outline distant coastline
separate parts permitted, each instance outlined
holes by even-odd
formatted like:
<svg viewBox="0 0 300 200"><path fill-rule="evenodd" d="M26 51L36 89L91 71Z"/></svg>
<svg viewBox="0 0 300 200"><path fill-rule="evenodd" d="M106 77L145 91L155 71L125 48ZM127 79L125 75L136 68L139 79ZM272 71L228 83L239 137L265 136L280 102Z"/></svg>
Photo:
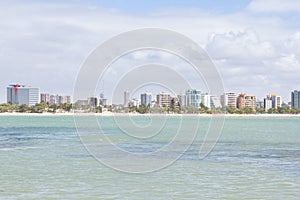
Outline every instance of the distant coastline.
<svg viewBox="0 0 300 200"><path fill-rule="evenodd" d="M147 117L151 116L156 117L162 116L173 117L208 117L219 116L223 116L231 118L240 117L261 118L300 118L300 114L152 114L146 113L148 114L132 113L120 113L107 112L103 113L77 113L74 115L81 116L98 116L109 117L111 116L124 117L128 116L133 117L137 116L140 117ZM9 112L3 112L5 113L0 113L0 116L35 116L48 117L54 116L52 117L59 116L73 116L74 114L73 112L57 113L29 113Z"/></svg>

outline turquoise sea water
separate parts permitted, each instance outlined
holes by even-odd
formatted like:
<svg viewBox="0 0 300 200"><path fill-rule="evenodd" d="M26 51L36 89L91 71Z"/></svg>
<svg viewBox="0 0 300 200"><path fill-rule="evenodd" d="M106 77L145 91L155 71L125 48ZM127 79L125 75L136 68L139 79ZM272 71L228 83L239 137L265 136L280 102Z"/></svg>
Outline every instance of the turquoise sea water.
<svg viewBox="0 0 300 200"><path fill-rule="evenodd" d="M182 157L169 167L152 173L142 174L131 174L119 172L103 165L91 156L85 149L77 135L73 117L46 117L0 116L0 199L273 199L300 199L300 118L226 118L224 128L219 141L212 152L203 160L198 160L198 151L209 123L209 118L199 118L200 128L196 140ZM111 117L98 118L110 138L116 145L129 151L151 151L167 143L174 131L172 127L178 123L179 118L169 118L169 128L166 134L159 135L147 142L128 139L120 130L113 126ZM136 123L145 122L145 118L135 117Z"/></svg>

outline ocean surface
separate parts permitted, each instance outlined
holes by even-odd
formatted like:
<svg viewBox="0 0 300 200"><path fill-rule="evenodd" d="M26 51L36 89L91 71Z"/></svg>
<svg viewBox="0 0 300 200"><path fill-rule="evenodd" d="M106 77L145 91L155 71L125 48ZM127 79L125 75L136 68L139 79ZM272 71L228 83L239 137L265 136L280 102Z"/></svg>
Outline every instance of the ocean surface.
<svg viewBox="0 0 300 200"><path fill-rule="evenodd" d="M199 118L199 129L195 140L181 157L169 166L154 172L138 174L124 173L106 166L89 154L82 143L77 133L73 117L54 116L0 116L0 199L134 199L271 199L284 199L293 200L300 199L300 118L236 118L232 117L226 118L223 130L218 142L209 155L203 159L198 159L199 150L210 122L209 118ZM98 122L111 141L119 148L129 152L148 153L159 150L170 141L176 130L180 118L168 118L163 134L154 135L150 140L131 139L113 124L113 117L99 117ZM147 125L147 117L133 117L133 121L138 124ZM171 152L155 159L173 158ZM124 165L129 165L131 161L129 158ZM119 155L112 155L117 159Z"/></svg>

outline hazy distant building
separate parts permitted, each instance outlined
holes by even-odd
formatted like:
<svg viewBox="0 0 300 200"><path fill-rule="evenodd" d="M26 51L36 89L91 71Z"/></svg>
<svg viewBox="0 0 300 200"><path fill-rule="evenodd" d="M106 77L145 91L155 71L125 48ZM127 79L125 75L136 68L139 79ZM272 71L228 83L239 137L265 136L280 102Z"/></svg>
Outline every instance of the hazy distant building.
<svg viewBox="0 0 300 200"><path fill-rule="evenodd" d="M152 94L147 92L146 93L142 93L141 96L141 105L147 106L151 106L152 98Z"/></svg>
<svg viewBox="0 0 300 200"><path fill-rule="evenodd" d="M107 104L108 100L104 98L103 99L99 99L99 105L102 106L106 106L108 103Z"/></svg>
<svg viewBox="0 0 300 200"><path fill-rule="evenodd" d="M282 102L281 107L284 108L290 108L289 103Z"/></svg>
<svg viewBox="0 0 300 200"><path fill-rule="evenodd" d="M106 106L107 105L107 101L108 101L105 97L103 93L100 93L99 104L101 106Z"/></svg>
<svg viewBox="0 0 300 200"><path fill-rule="evenodd" d="M72 100L71 96L65 96L66 100L66 103L71 103L72 101Z"/></svg>
<svg viewBox="0 0 300 200"><path fill-rule="evenodd" d="M137 107L138 108L140 104L140 103L139 99L134 99L136 98L132 99L129 103L129 105L132 109L132 107Z"/></svg>
<svg viewBox="0 0 300 200"><path fill-rule="evenodd" d="M161 93L156 96L157 98L157 104L161 107L170 107L171 101L171 95L169 93L165 93L163 92Z"/></svg>
<svg viewBox="0 0 300 200"><path fill-rule="evenodd" d="M7 88L7 102L12 104L15 105L20 105L25 104L31 106L36 105L34 104L40 103L40 95L39 88L26 86L24 85L14 84L16 85L9 85Z"/></svg>
<svg viewBox="0 0 300 200"><path fill-rule="evenodd" d="M56 104L56 96L54 95L50 95L50 104Z"/></svg>
<svg viewBox="0 0 300 200"><path fill-rule="evenodd" d="M300 91L296 90L295 89L292 93L291 91L291 107L293 108L300 109Z"/></svg>
<svg viewBox="0 0 300 200"><path fill-rule="evenodd" d="M129 98L130 100L130 95L129 91L124 91L124 107L128 107L129 103L130 103Z"/></svg>
<svg viewBox="0 0 300 200"><path fill-rule="evenodd" d="M86 106L90 103L89 102L88 100L77 100L75 104L76 104L80 106Z"/></svg>
<svg viewBox="0 0 300 200"><path fill-rule="evenodd" d="M52 104L60 105L63 104L67 103L71 103L71 96L67 96L55 95L50 95L49 99L49 103Z"/></svg>
<svg viewBox="0 0 300 200"><path fill-rule="evenodd" d="M58 96L58 105L64 104L66 102L66 98L63 96Z"/></svg>
<svg viewBox="0 0 300 200"><path fill-rule="evenodd" d="M176 108L179 109L181 105L180 105L178 96L175 96L171 97L170 107Z"/></svg>
<svg viewBox="0 0 300 200"><path fill-rule="evenodd" d="M96 108L98 105L98 98L96 97L92 97L88 98L88 103L92 108Z"/></svg>
<svg viewBox="0 0 300 200"><path fill-rule="evenodd" d="M185 107L186 105L186 96L183 94L179 95L177 95L180 107Z"/></svg>
<svg viewBox="0 0 300 200"><path fill-rule="evenodd" d="M223 107L227 107L236 108L237 106L237 95L235 93L229 92L227 93L223 93L225 94L221 95L221 103Z"/></svg>
<svg viewBox="0 0 300 200"><path fill-rule="evenodd" d="M256 108L264 108L264 101L258 100L256 102Z"/></svg>
<svg viewBox="0 0 300 200"><path fill-rule="evenodd" d="M185 95L186 97L186 106L194 106L192 107L200 108L201 100L201 91L199 90L194 89L192 90L187 90Z"/></svg>
<svg viewBox="0 0 300 200"><path fill-rule="evenodd" d="M248 108L246 107L251 108L254 110L255 110L256 106L256 100L255 96L244 94L240 94L237 99L237 106L239 109Z"/></svg>

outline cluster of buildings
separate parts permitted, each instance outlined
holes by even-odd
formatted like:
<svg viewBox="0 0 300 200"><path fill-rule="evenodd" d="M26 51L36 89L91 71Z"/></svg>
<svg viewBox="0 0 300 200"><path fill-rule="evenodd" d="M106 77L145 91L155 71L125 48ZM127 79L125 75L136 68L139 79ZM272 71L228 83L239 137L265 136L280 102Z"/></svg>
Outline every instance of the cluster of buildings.
<svg viewBox="0 0 300 200"><path fill-rule="evenodd" d="M88 99L81 100L77 100L75 103L76 105L81 106L88 106L88 105L92 107L93 108L95 108L99 106L107 106L108 104L108 99L105 98L103 93L101 93L100 96L100 98L95 97L95 96L87 98Z"/></svg>
<svg viewBox="0 0 300 200"><path fill-rule="evenodd" d="M178 108L182 107L191 106L196 108L200 108L201 107L201 103L205 106L209 108L214 108L221 107L221 105L218 97L211 95L210 95L206 93L202 94L200 90L192 89L194 90L187 90L184 94L178 95L171 95L170 93L162 92L158 94L154 95L151 93L147 92L140 94L140 99L136 98L130 99L130 92L125 90L124 95L124 107L135 107L133 106L139 107L140 105L154 107L152 106L167 107L171 107Z"/></svg>
<svg viewBox="0 0 300 200"><path fill-rule="evenodd" d="M238 94L231 92L227 92L220 96L211 95L207 93L201 93L201 91L197 89L190 89L179 95L171 95L170 93L162 92L155 95L149 92L140 93L140 98L135 98L131 99L129 90L124 92L124 102L123 107L128 108L135 107L139 107L140 105L152 107L154 106L179 108L191 106L196 108L200 108L203 105L208 108L212 109L224 107L228 107L241 109L248 108L255 110L258 108L264 108L265 112L272 108L276 109L282 106L283 104L281 96L274 94L269 94L261 101L256 99L255 95L250 95L243 93L238 95ZM66 103L71 103L71 96L51 95L47 93L40 93L40 88L16 84L12 84L7 87L7 102L16 105L20 105L25 104L31 106L41 102L59 105ZM102 106L108 106L108 101L102 92L100 98L94 97L90 97L85 100L78 100L75 104L82 106L89 105L93 107ZM300 91L295 90L291 92L291 101L289 105L285 105L291 108L300 109Z"/></svg>
<svg viewBox="0 0 300 200"><path fill-rule="evenodd" d="M276 109L282 106L283 104L281 96L274 94L267 94L265 98L261 101L259 100L253 95L245 94L247 93L238 94L231 92L227 92L220 96L211 95L207 93L203 93L199 90L194 89L192 90L187 90L184 94L178 95L172 95L168 93L162 92L158 94L154 95L148 92L140 94L140 99L136 98L130 99L130 95L129 91L124 91L124 107L131 107L143 105L152 107L156 105L162 107L181 107L192 106L196 108L200 108L201 104L208 108L212 109L216 108L227 107L241 109L249 108L253 110L260 108L264 108L265 112L272 108ZM292 91L291 104L284 106L289 106L293 108L300 109L300 91Z"/></svg>
<svg viewBox="0 0 300 200"><path fill-rule="evenodd" d="M10 103L14 105L20 105L25 104L29 106L33 106L38 103L44 102L49 104L53 104L60 105L66 103L71 103L71 96L51 95L47 93L40 93L40 92L39 88L35 87L27 86L26 85L12 84L7 87L7 103Z"/></svg>
<svg viewBox="0 0 300 200"><path fill-rule="evenodd" d="M274 108L276 109L282 106L283 104L281 96L279 96L275 94L267 94L265 98L262 101L257 99L254 95L250 95L243 93L238 95L234 93L225 93L225 94L221 96L221 102L223 107L228 107L242 109L246 108L250 108L253 110L255 110L259 108L264 108L265 113L266 111L267 113L269 109Z"/></svg>
<svg viewBox="0 0 300 200"><path fill-rule="evenodd" d="M40 102L44 102L48 104L53 104L60 105L66 103L71 103L71 96L68 96L54 95L53 94L51 95L47 93L41 93L40 96L41 97Z"/></svg>
<svg viewBox="0 0 300 200"><path fill-rule="evenodd" d="M282 97L275 94L267 94L263 101L257 100L255 96L254 95L242 94L238 95L234 93L225 93L225 94L221 96L221 102L223 107L228 107L242 109L246 108L250 108L254 110L258 108L264 108L265 112L268 112L269 109L274 108L276 109L282 105Z"/></svg>

